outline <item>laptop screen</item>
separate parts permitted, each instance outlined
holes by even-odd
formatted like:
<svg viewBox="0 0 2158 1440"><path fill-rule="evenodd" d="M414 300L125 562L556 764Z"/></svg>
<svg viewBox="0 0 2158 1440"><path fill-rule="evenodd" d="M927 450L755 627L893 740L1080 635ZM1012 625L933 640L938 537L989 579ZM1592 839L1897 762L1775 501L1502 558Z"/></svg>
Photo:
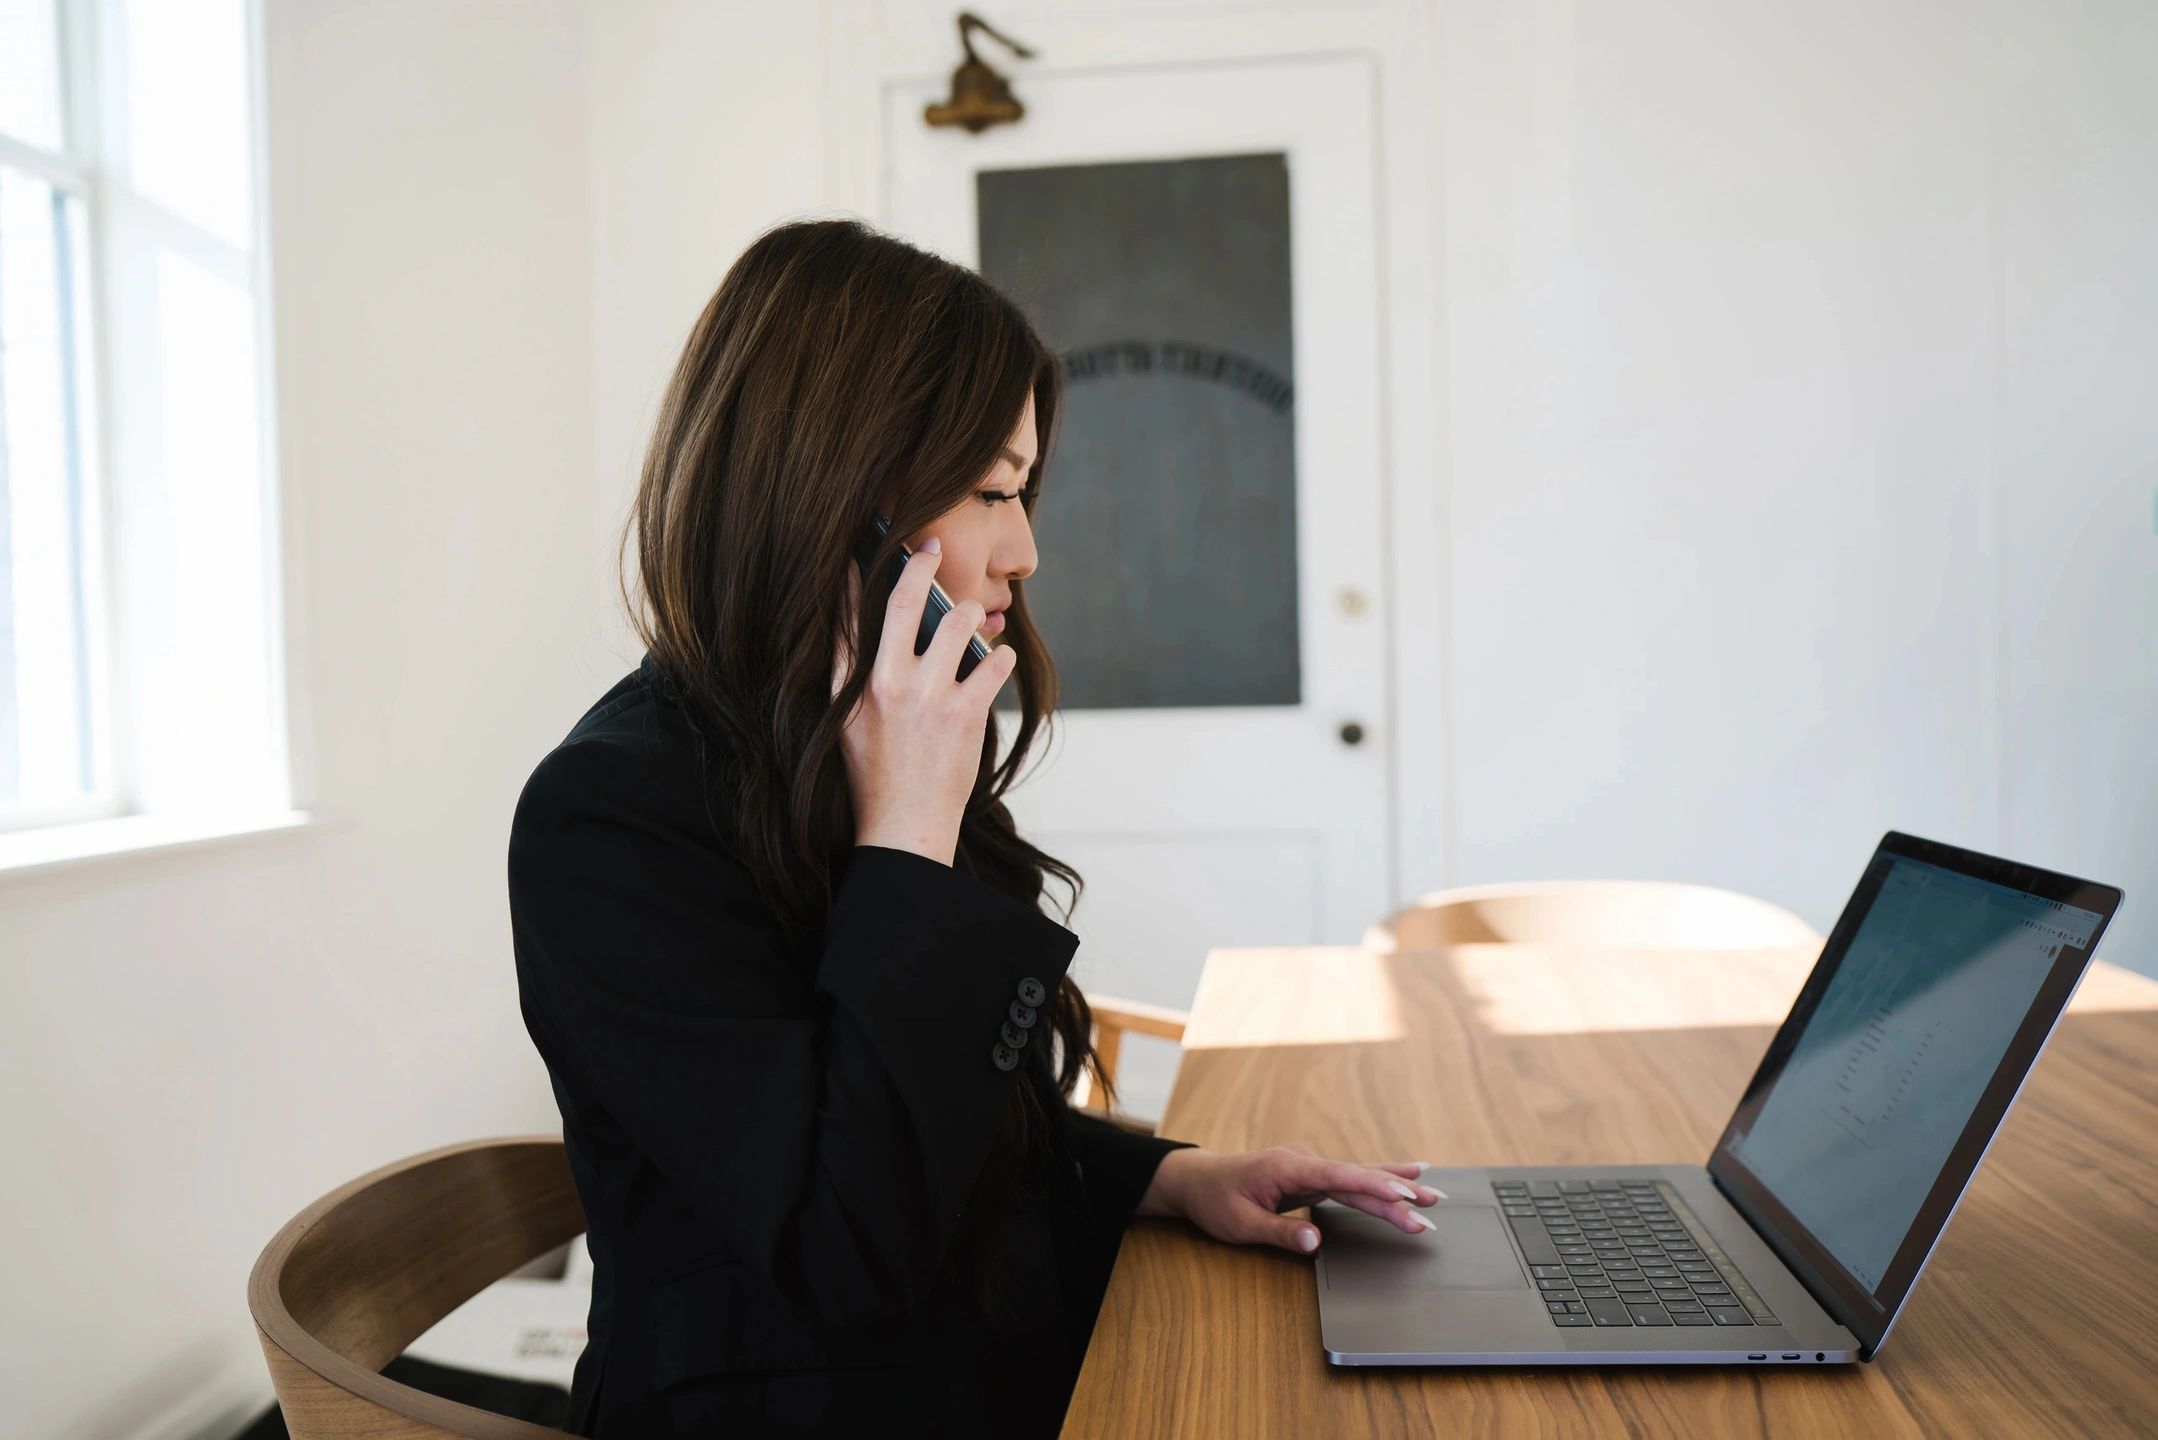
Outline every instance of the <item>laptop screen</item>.
<svg viewBox="0 0 2158 1440"><path fill-rule="evenodd" d="M1840 1290L1860 1290L1885 1330L2102 931L2118 894L2077 882L2041 883L2040 873L1940 846L1930 858L1926 841L1898 849L1884 841L1718 1149L1711 1168L1759 1201L1755 1224L1785 1231Z"/></svg>

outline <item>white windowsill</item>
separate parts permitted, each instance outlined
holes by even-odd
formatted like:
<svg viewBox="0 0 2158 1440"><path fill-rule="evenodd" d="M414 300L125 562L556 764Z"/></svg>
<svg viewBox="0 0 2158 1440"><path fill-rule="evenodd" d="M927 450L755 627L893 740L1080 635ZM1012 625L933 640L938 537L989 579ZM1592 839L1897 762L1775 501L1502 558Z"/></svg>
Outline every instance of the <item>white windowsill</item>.
<svg viewBox="0 0 2158 1440"><path fill-rule="evenodd" d="M193 815L180 817L137 815L0 833L0 882L19 874L40 873L131 856L216 845L320 826L322 822L309 811L287 810L211 816Z"/></svg>

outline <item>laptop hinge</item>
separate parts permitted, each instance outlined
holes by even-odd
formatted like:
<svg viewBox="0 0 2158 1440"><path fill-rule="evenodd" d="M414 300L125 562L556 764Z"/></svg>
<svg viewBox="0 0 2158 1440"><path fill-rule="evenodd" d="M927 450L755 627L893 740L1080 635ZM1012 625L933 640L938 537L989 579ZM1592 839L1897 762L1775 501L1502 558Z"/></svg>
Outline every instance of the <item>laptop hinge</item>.
<svg viewBox="0 0 2158 1440"><path fill-rule="evenodd" d="M1704 1166L1712 1184L1754 1233L1783 1263L1787 1272L1800 1283L1821 1309L1860 1342L1862 1358L1870 1358L1871 1347L1865 1344L1862 1332L1848 1306L1831 1291L1826 1292L1811 1279L1810 1269L1782 1243L1778 1237L1760 1223L1752 1209L1733 1187L1726 1184L1711 1166Z"/></svg>

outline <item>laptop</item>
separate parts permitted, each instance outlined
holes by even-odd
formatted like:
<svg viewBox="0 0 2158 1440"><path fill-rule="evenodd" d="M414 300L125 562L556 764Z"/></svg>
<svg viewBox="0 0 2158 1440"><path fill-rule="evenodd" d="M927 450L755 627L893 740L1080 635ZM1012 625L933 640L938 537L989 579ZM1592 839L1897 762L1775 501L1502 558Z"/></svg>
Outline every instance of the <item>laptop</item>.
<svg viewBox="0 0 2158 1440"><path fill-rule="evenodd" d="M1882 1344L2121 902L2121 890L1892 831L1880 843L1705 1165L1575 1165L1427 1169L1420 1178L1450 1197L1422 1211L1438 1228L1415 1234L1327 1199L1312 1209L1324 1237L1315 1262L1323 1346L1333 1365L1823 1364L1870 1360Z"/></svg>

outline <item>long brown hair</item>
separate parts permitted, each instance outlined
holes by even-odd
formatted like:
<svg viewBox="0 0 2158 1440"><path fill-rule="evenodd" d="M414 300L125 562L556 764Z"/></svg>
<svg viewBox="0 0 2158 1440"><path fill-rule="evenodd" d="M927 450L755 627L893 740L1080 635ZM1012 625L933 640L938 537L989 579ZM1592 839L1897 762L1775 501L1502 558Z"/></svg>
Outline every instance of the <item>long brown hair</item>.
<svg viewBox="0 0 2158 1440"><path fill-rule="evenodd" d="M1039 448L1020 503L1033 515L1054 434L1062 381L1056 359L1017 306L975 272L847 218L782 224L764 232L736 260L696 321L665 393L619 553L635 533L644 611L623 591L633 624L668 684L718 740L707 790L732 810L730 833L765 902L791 937L820 929L832 903L833 876L851 849L856 826L840 745L843 723L866 686L882 630L882 606L864 603L850 650L857 659L836 698L831 683L857 539L878 509L892 521L878 563L896 561L899 543L975 493L1033 396ZM1029 615L1024 581L1013 579L1005 633L1016 652L1017 733L1001 762L997 710L990 711L977 780L964 811L955 865L1025 903L1038 904L1048 872L1065 882L1067 923L1084 884L1074 869L1021 838L1002 798L1057 701L1056 671ZM1004 1212L1040 1157L1051 1084L1068 1097L1085 1067L1099 1072L1086 999L1067 975L1046 1008L1060 1056L1020 1070L999 1140L980 1174L955 1252L986 1309L996 1298L991 1266Z"/></svg>

